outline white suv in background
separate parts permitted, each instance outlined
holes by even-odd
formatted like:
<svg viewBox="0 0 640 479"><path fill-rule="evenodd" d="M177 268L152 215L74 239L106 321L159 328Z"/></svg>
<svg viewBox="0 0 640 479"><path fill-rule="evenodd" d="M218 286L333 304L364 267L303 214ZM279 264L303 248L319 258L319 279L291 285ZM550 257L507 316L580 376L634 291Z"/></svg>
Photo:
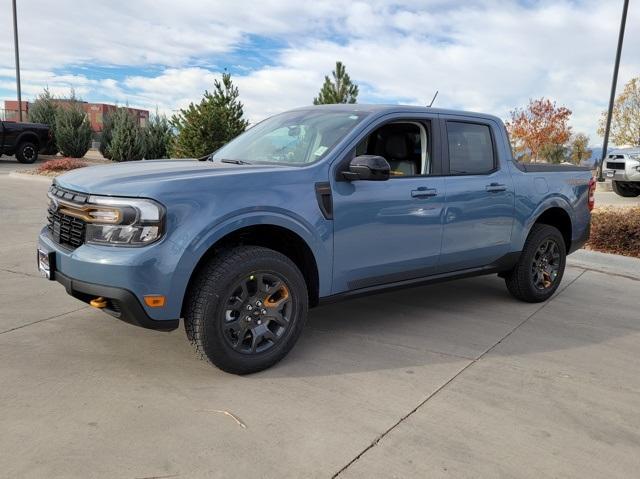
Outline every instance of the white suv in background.
<svg viewBox="0 0 640 479"><path fill-rule="evenodd" d="M626 148L611 151L606 158L603 167L603 175L608 179L612 179L612 187L614 192L623 197L636 197L640 195L640 148Z"/></svg>

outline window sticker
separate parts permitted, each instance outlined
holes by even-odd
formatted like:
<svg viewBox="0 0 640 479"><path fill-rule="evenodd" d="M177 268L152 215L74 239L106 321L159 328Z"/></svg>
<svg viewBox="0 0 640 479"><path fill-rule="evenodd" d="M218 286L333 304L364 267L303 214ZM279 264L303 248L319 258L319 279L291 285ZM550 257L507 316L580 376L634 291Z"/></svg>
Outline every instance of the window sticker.
<svg viewBox="0 0 640 479"><path fill-rule="evenodd" d="M320 156L326 152L328 148L329 147L323 146L319 146L314 153L315 156Z"/></svg>

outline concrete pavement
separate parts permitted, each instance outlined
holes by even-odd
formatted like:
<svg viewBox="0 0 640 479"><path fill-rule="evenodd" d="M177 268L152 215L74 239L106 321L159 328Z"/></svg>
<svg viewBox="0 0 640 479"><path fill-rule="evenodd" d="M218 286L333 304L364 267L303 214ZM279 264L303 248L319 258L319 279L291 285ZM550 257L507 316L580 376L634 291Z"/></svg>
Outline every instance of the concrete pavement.
<svg viewBox="0 0 640 479"><path fill-rule="evenodd" d="M268 371L247 377L230 376L195 359L181 329L170 333L147 331L124 324L67 296L60 285L40 279L35 270L35 237L44 220L46 184L0 175L0 371L0 477L52 478L251 477L634 477L640 467L640 324L639 311L640 272L633 261L617 258L617 269L608 272L606 259L581 256L568 269L558 294L548 303L533 305L512 300L499 277L490 276L401 291L344 302L313 310L300 342L283 362Z"/></svg>
<svg viewBox="0 0 640 479"><path fill-rule="evenodd" d="M631 198L622 197L611 191L596 191L595 196L595 204L597 208L604 207L640 207L640 196Z"/></svg>

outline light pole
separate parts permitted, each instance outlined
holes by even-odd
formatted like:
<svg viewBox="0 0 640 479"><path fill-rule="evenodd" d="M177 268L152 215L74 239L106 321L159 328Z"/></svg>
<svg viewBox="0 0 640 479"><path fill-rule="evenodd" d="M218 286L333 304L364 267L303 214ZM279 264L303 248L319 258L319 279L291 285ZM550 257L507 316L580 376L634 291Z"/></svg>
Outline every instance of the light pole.
<svg viewBox="0 0 640 479"><path fill-rule="evenodd" d="M14 43L16 73L17 92L18 102L19 121L22 122L23 118L22 117L21 92L20 71L19 55L18 38L17 16L16 7L16 0L12 0L13 14Z"/></svg>
<svg viewBox="0 0 640 479"><path fill-rule="evenodd" d="M619 66L624 36L629 0L624 0L623 9L620 26L618 42L613 75L610 98L607 116L604 139L602 153L598 171L597 182L603 182L604 178L602 174L603 170L603 165L607 152L613 106L614 106Z"/></svg>

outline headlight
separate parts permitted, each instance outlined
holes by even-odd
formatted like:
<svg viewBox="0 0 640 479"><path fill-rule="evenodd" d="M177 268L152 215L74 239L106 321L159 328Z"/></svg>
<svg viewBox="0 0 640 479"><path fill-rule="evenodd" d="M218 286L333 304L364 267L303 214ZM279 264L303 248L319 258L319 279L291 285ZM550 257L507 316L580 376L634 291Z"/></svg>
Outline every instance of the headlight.
<svg viewBox="0 0 640 479"><path fill-rule="evenodd" d="M159 239L163 233L164 207L153 200L132 198L117 198L94 196L89 196L85 213L86 229L85 243L105 245L142 246L150 244Z"/></svg>

